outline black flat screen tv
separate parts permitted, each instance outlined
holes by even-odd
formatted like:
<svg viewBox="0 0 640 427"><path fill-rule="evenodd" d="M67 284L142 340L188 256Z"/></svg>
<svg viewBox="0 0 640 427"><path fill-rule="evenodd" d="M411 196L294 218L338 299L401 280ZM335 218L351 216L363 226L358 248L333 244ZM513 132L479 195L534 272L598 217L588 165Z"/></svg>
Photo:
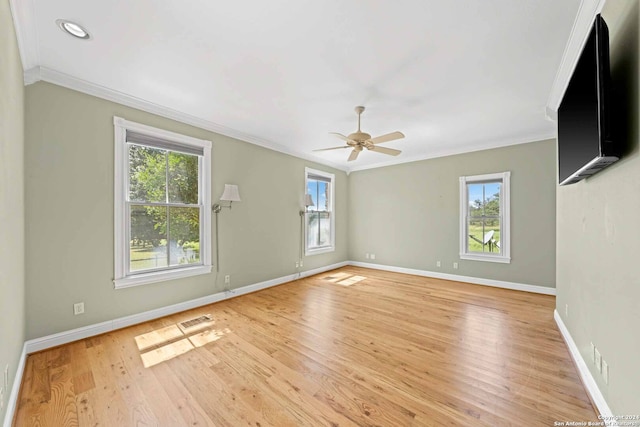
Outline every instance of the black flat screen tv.
<svg viewBox="0 0 640 427"><path fill-rule="evenodd" d="M558 110L558 147L559 185L565 185L575 183L600 171L618 160L620 156L618 146L611 137L610 104L611 92L609 56L609 39L607 25L601 16L597 15L593 26L573 73Z"/></svg>

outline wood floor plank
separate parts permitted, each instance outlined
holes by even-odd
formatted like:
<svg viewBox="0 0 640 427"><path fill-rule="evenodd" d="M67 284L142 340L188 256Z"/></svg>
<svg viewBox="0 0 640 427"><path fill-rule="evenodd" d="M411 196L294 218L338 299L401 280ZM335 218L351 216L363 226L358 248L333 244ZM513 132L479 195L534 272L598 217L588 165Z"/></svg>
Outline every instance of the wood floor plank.
<svg viewBox="0 0 640 427"><path fill-rule="evenodd" d="M556 420L598 421L553 318L555 297L349 266L253 293L37 353L27 357L14 426L127 426L131 425L204 426L462 426L553 425ZM180 323L209 314L212 319L191 328Z"/></svg>

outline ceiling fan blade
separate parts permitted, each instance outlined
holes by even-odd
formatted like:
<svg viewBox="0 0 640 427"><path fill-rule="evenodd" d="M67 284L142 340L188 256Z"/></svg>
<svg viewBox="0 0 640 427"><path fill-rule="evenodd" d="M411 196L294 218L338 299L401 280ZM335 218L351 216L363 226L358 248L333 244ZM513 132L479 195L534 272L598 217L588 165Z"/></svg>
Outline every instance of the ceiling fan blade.
<svg viewBox="0 0 640 427"><path fill-rule="evenodd" d="M373 144L378 144L387 142L403 138L406 136L401 132L397 131L391 133L373 138L372 138L368 141L372 143Z"/></svg>
<svg viewBox="0 0 640 427"><path fill-rule="evenodd" d="M342 146L326 148L313 150L312 151L316 152L321 151L325 151L339 149L347 148L351 148L350 146L346 145L347 146Z"/></svg>
<svg viewBox="0 0 640 427"><path fill-rule="evenodd" d="M331 132L328 134L336 136L341 139L348 142L348 141L352 141L349 138L339 133L333 132Z"/></svg>
<svg viewBox="0 0 640 427"><path fill-rule="evenodd" d="M378 152L384 154L395 156L399 155L401 152L401 150L399 150L388 148L383 147L373 146L370 150Z"/></svg>
<svg viewBox="0 0 640 427"><path fill-rule="evenodd" d="M348 159L348 161L352 161L356 160L361 150L354 149L351 153Z"/></svg>

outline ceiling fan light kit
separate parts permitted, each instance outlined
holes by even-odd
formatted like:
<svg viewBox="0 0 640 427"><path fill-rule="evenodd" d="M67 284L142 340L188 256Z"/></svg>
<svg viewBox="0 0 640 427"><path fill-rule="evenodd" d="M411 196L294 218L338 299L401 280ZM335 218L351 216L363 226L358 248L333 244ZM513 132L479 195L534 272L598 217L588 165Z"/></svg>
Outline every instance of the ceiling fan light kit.
<svg viewBox="0 0 640 427"><path fill-rule="evenodd" d="M384 143L404 138L404 134L398 131L372 138L370 134L361 131L360 124L361 114L365 111L365 106L356 106L355 111L358 116L358 130L346 136L339 133L330 133L345 141L347 145L343 146L314 150L315 151L324 151L347 148L353 148L353 149L347 161L352 161L356 160L360 152L364 149L375 151L379 153L396 156L402 152L399 150L377 146L376 144Z"/></svg>

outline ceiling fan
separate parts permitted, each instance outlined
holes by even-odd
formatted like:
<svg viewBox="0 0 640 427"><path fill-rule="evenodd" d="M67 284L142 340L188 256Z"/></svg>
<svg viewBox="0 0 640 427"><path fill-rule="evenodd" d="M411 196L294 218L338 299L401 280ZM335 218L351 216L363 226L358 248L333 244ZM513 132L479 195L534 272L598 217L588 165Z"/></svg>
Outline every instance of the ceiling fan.
<svg viewBox="0 0 640 427"><path fill-rule="evenodd" d="M329 133L345 141L347 145L322 149L312 150L315 151L323 151L347 148L354 148L347 161L352 161L356 160L360 152L364 149L370 150L384 154L396 156L402 152L399 150L377 146L377 144L385 143L399 139L404 138L404 134L398 131L372 138L371 135L360 130L360 115L365 111L365 106L356 106L355 111L358 116L358 130L347 136L333 132Z"/></svg>

